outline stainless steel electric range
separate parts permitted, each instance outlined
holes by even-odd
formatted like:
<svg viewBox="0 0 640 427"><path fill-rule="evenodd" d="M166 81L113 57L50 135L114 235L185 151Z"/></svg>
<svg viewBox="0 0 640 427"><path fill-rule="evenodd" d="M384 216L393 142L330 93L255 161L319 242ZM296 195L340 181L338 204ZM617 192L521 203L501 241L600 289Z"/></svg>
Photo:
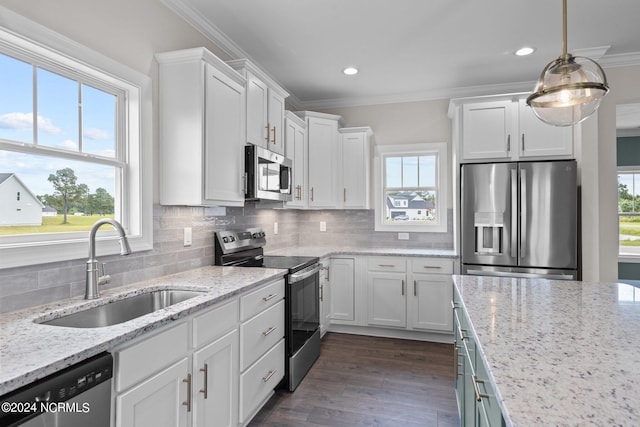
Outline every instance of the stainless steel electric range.
<svg viewBox="0 0 640 427"><path fill-rule="evenodd" d="M318 257L286 256L265 256L263 248L266 244L265 233L261 228L247 228L249 229L219 231L215 233L215 265L228 266L275 268L288 270L285 279L286 290L285 295L285 344L286 348L285 373L282 386L293 392L320 354L319 304L319 276L320 266Z"/></svg>

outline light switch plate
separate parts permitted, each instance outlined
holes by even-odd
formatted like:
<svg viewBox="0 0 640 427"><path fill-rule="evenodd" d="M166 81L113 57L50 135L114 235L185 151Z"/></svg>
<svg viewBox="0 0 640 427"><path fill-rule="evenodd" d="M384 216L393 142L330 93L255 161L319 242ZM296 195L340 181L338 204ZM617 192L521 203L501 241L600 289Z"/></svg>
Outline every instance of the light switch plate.
<svg viewBox="0 0 640 427"><path fill-rule="evenodd" d="M190 227L185 227L184 230L184 246L191 246L192 244L192 228Z"/></svg>
<svg viewBox="0 0 640 427"><path fill-rule="evenodd" d="M278 222L274 222L273 229L274 236L275 235L277 235L279 231L279 227Z"/></svg>
<svg viewBox="0 0 640 427"><path fill-rule="evenodd" d="M324 221L320 221L320 231L322 232L326 232L326 222Z"/></svg>
<svg viewBox="0 0 640 427"><path fill-rule="evenodd" d="M399 234L398 232L398 240L409 240L409 233L404 232L400 232Z"/></svg>

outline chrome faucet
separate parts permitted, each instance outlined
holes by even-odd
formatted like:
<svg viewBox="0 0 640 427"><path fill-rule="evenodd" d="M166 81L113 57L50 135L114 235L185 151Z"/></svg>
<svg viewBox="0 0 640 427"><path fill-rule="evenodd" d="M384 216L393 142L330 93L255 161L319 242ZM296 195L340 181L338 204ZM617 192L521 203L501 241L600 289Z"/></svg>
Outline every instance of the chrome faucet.
<svg viewBox="0 0 640 427"><path fill-rule="evenodd" d="M105 224L110 224L119 232L120 236L119 241L121 249L120 255L128 255L132 253L124 230L121 224L113 219L106 218L97 221L91 228L89 238L89 258L86 264L86 278L85 299L95 299L99 297L98 285L109 283L110 277L104 274L104 263L99 263L95 256L95 239L98 228ZM102 270L102 275L99 275L99 266Z"/></svg>

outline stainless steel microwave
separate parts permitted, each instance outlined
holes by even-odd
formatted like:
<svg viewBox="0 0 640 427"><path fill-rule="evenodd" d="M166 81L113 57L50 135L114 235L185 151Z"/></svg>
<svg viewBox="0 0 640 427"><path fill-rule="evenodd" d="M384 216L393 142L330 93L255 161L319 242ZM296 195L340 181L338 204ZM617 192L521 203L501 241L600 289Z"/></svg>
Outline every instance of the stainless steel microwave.
<svg viewBox="0 0 640 427"><path fill-rule="evenodd" d="M292 200L291 184L292 172L292 161L279 154L254 145L245 145L245 161L246 185L245 200L265 200L288 201Z"/></svg>

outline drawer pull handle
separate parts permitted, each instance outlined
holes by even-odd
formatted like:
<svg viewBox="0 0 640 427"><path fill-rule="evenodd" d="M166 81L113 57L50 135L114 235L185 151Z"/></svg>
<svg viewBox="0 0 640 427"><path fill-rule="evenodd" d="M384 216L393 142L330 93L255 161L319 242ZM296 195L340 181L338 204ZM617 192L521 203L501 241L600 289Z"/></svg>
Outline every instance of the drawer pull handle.
<svg viewBox="0 0 640 427"><path fill-rule="evenodd" d="M401 282L401 295L404 296L405 294L405 282L403 279Z"/></svg>
<svg viewBox="0 0 640 427"><path fill-rule="evenodd" d="M268 374L264 377L262 379L264 383L268 382L271 377L278 371L276 370L270 370Z"/></svg>
<svg viewBox="0 0 640 427"><path fill-rule="evenodd" d="M450 301L452 309L454 310L460 307L452 300Z"/></svg>
<svg viewBox="0 0 640 427"><path fill-rule="evenodd" d="M187 378L182 380L182 382L187 383L187 400L184 402L181 404L187 406L187 411L191 413L191 399L192 401L191 392L191 383L192 379L190 373L187 373Z"/></svg>
<svg viewBox="0 0 640 427"><path fill-rule="evenodd" d="M204 363L204 368L200 368L200 372L204 372L204 388L199 391L204 394L204 399L207 399L208 395L208 364Z"/></svg>
<svg viewBox="0 0 640 427"><path fill-rule="evenodd" d="M484 384L484 380L480 380L478 379L474 376L472 376L472 380L475 396L477 401L480 402L482 398L489 398L488 394L481 393L480 394L479 389L477 384L480 383Z"/></svg>
<svg viewBox="0 0 640 427"><path fill-rule="evenodd" d="M379 267L386 267L391 268L396 266L393 264L379 264Z"/></svg>
<svg viewBox="0 0 640 427"><path fill-rule="evenodd" d="M276 297L278 295L274 294L271 294L266 297L263 297L263 301L267 302L268 301Z"/></svg>
<svg viewBox="0 0 640 427"><path fill-rule="evenodd" d="M440 269L443 267L439 266L428 266L426 265L422 267L425 269Z"/></svg>
<svg viewBox="0 0 640 427"><path fill-rule="evenodd" d="M270 328L263 332L262 331L262 335L266 337L267 336L276 330L276 328L274 327L270 327Z"/></svg>
<svg viewBox="0 0 640 427"><path fill-rule="evenodd" d="M414 296L417 296L417 282L418 281L414 280Z"/></svg>

